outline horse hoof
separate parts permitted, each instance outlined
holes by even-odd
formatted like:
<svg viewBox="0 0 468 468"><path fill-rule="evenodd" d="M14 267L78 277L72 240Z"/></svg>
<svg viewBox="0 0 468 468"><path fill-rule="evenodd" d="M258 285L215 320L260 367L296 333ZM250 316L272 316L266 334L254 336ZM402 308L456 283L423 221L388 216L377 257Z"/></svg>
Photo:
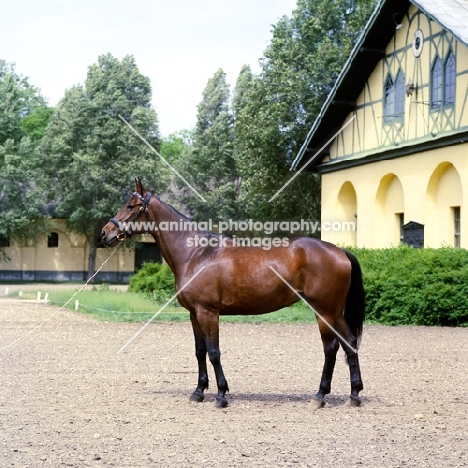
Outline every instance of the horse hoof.
<svg viewBox="0 0 468 468"><path fill-rule="evenodd" d="M228 406L228 400L223 396L217 396L216 399L216 407L219 408L224 408Z"/></svg>
<svg viewBox="0 0 468 468"><path fill-rule="evenodd" d="M323 408L325 405L325 400L314 397L313 397L311 401L310 400L310 405L312 409L317 410Z"/></svg>
<svg viewBox="0 0 468 468"><path fill-rule="evenodd" d="M197 391L193 392L191 396L190 397L190 401L198 402L200 403L204 401L204 394L200 392L195 392Z"/></svg>
<svg viewBox="0 0 468 468"><path fill-rule="evenodd" d="M362 401L358 396L350 395L349 399L347 401L344 406L347 407L358 407L360 406Z"/></svg>

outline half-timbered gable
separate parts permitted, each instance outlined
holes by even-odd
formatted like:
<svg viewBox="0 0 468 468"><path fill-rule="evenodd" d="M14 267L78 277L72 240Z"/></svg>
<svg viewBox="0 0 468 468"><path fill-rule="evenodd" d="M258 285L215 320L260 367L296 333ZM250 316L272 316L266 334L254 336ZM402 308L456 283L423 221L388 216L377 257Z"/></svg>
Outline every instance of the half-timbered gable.
<svg viewBox="0 0 468 468"><path fill-rule="evenodd" d="M411 245L437 247L444 245L468 247L468 223L464 215L464 207L468 206L468 36L468 0L443 0L393 1L380 1L364 30L294 163L294 167L316 168L322 175L322 221L355 221L358 230L322 232L322 238L341 244L375 247L391 246L403 241Z"/></svg>

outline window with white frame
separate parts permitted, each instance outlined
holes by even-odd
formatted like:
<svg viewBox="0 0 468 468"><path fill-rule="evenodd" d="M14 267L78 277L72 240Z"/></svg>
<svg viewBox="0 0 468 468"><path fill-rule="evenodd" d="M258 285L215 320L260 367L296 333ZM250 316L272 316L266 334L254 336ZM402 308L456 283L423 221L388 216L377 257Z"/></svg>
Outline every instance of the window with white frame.
<svg viewBox="0 0 468 468"><path fill-rule="evenodd" d="M391 122L398 119L402 119L404 117L405 103L405 77L403 71L399 70L394 80L390 72L387 76L384 87L384 116L385 122Z"/></svg>
<svg viewBox="0 0 468 468"><path fill-rule="evenodd" d="M445 60L440 57L436 57L431 68L431 96L430 101L431 109L437 110L447 106L453 105L455 101L456 66L455 55L451 50L450 52Z"/></svg>
<svg viewBox="0 0 468 468"><path fill-rule="evenodd" d="M460 208L459 206L457 207L453 207L452 210L453 214L454 230L454 247L460 247L461 235L461 222L460 224L461 218Z"/></svg>

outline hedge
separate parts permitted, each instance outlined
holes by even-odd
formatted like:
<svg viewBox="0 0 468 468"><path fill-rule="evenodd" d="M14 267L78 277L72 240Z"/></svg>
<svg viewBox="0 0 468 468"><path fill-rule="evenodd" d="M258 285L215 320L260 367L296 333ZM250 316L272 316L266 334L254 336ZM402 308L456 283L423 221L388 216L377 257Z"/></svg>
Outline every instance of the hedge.
<svg viewBox="0 0 468 468"><path fill-rule="evenodd" d="M425 325L468 326L468 251L460 248L419 249L402 246L397 248L376 250L354 248L350 249L359 259L363 271L367 310L367 320L372 322L395 325Z"/></svg>
<svg viewBox="0 0 468 468"><path fill-rule="evenodd" d="M468 251L460 248L418 249L402 246L397 248L377 249L349 248L358 258L363 271L367 310L366 316L367 322L395 325L419 325L468 326ZM165 302L175 293L174 276L167 264L147 263L130 279L130 291L142 292L159 302Z"/></svg>

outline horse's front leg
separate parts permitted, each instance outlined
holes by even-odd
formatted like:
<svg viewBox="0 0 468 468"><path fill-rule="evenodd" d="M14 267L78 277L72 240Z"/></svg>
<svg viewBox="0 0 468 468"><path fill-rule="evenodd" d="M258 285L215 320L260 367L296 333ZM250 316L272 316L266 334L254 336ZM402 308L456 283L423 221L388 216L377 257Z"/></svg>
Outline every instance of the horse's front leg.
<svg viewBox="0 0 468 468"><path fill-rule="evenodd" d="M204 390L209 388L209 381L207 371L207 365L206 360L207 350L203 334L195 314L191 312L190 316L195 340L195 353L198 363L198 383L196 388L189 399L198 402L203 402L204 398Z"/></svg>
<svg viewBox="0 0 468 468"><path fill-rule="evenodd" d="M200 308L196 310L196 318L202 332L204 339L206 348L210 361L213 366L217 382L218 392L216 399L216 406L222 408L226 407L229 403L224 394L229 391L228 384L225 377L221 363L221 354L219 344L219 313Z"/></svg>

